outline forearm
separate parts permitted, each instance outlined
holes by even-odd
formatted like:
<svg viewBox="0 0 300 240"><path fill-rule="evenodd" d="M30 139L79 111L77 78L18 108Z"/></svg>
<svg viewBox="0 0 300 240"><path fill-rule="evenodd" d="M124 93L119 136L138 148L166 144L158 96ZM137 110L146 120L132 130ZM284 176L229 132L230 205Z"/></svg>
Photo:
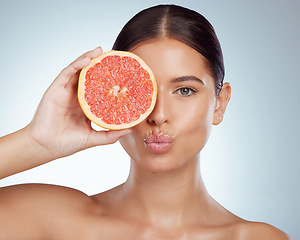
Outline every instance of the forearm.
<svg viewBox="0 0 300 240"><path fill-rule="evenodd" d="M0 179L16 173L24 171L58 158L65 157L90 147L114 143L122 136L130 133L130 129L115 131L95 131L81 109L77 99L77 94L78 74L81 69L89 64L92 59L98 56L102 53L102 49L99 47L84 54L72 63L61 72L48 89L44 95L30 124L26 127L12 134L0 138Z"/></svg>
<svg viewBox="0 0 300 240"><path fill-rule="evenodd" d="M37 144L35 144L33 140L29 138L26 132L26 128L0 138L0 179L4 178L13 174L27 170L45 163L50 161L51 158L48 152Z"/></svg>

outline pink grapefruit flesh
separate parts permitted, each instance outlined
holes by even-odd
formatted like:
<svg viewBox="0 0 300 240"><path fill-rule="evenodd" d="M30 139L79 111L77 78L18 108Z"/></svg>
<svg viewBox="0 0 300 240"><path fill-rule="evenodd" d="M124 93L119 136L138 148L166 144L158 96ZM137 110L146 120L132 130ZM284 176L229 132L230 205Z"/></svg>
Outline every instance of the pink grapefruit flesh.
<svg viewBox="0 0 300 240"><path fill-rule="evenodd" d="M155 78L151 70L142 59L133 53L122 51L109 51L91 60L89 65L82 69L79 79L78 90L78 97L81 108L87 117L93 122L102 128L111 129L123 129L133 127L147 118L152 111L156 101L157 87Z"/></svg>

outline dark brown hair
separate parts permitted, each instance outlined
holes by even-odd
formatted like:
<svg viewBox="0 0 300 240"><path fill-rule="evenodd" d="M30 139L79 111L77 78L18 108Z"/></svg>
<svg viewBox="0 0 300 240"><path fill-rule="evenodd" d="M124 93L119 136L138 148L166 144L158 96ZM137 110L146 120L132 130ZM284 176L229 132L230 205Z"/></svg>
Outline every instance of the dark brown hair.
<svg viewBox="0 0 300 240"><path fill-rule="evenodd" d="M215 80L216 94L218 96L221 89L222 89L224 76L225 72L221 47L213 27L205 17L195 11L176 5L158 5L141 11L128 21L119 34L113 46L113 50L117 50L128 51L138 44L147 40L164 36L176 39L186 44L194 49L204 56L208 62Z"/></svg>

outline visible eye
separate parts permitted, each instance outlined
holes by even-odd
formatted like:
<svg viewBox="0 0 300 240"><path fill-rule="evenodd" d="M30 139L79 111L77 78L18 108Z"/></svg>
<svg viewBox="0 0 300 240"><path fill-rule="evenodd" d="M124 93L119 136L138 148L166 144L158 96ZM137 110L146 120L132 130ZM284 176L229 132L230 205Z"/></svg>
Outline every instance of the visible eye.
<svg viewBox="0 0 300 240"><path fill-rule="evenodd" d="M190 96L196 93L197 91L194 90L188 87L183 87L177 90L176 91L176 92L184 97Z"/></svg>

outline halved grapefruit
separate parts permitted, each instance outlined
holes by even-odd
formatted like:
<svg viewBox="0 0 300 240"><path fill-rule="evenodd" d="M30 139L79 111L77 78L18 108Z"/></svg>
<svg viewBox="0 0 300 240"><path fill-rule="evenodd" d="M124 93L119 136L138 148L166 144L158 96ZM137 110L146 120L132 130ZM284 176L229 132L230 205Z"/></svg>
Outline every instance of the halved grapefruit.
<svg viewBox="0 0 300 240"><path fill-rule="evenodd" d="M79 77L78 92L78 97L82 110L89 119L100 127L108 129L123 129L132 127L146 119L153 109L156 101L157 91L157 87L155 77L151 70L142 59L133 53L122 51L109 51L91 60L89 65L82 69Z"/></svg>

